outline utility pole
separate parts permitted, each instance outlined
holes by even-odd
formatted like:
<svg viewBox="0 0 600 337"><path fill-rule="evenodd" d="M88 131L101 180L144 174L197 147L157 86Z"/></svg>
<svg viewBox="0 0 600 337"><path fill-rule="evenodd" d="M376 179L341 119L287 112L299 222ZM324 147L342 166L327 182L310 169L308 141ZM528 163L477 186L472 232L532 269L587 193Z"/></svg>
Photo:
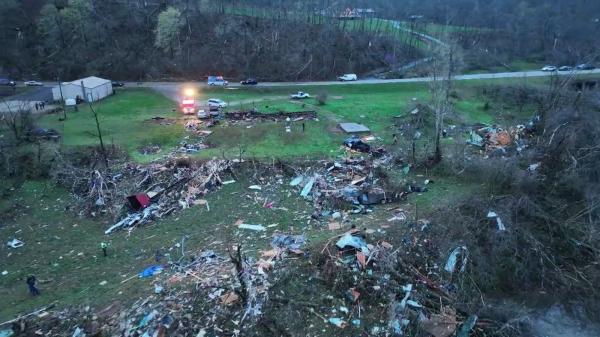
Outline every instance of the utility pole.
<svg viewBox="0 0 600 337"><path fill-rule="evenodd" d="M57 80L59 88L61 99L62 104L63 108L63 118L66 122L67 117L66 112L66 106L65 101L63 95L61 82L59 77L57 77Z"/></svg>

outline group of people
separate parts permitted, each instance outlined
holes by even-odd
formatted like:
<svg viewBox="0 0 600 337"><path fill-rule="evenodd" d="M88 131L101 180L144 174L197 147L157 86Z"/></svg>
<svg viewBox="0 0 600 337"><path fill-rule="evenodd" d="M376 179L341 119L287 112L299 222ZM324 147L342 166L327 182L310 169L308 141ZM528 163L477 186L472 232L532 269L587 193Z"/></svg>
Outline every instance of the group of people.
<svg viewBox="0 0 600 337"><path fill-rule="evenodd" d="M45 109L45 102L41 101L35 103L35 107L36 111L43 110Z"/></svg>
<svg viewBox="0 0 600 337"><path fill-rule="evenodd" d="M37 282L35 275L31 275L27 277L26 282L29 292L32 296L36 296L40 295L40 291L39 290L36 286L36 282ZM101 242L100 245L104 257L108 257L107 249L108 249L109 244L105 242ZM159 260L158 256L159 252L157 250L157 261ZM36 110L38 107L37 102L36 104Z"/></svg>

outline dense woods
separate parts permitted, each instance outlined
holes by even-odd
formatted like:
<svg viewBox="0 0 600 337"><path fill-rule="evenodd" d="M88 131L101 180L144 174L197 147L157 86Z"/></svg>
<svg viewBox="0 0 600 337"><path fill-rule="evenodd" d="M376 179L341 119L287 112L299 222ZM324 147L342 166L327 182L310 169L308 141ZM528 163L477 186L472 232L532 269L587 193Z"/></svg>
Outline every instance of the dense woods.
<svg viewBox="0 0 600 337"><path fill-rule="evenodd" d="M58 76L67 78L93 73L120 79L199 79L213 72L233 78L255 76L269 80L324 79L345 72L363 73L395 64L405 64L415 60L427 53L427 47L415 49L415 37L400 30L393 30L381 19L402 21L403 27L456 41L470 51L464 56L468 67L475 69L503 65L513 61L529 61L565 63L585 62L592 58L599 43L594 33L600 28L600 3L591 1L556 1L551 5L544 1L499 0L405 1L401 7L391 0L357 1L293 1L253 0L249 1L173 0L62 0L28 1L6 0L0 2L0 72L17 77L52 79ZM349 21L337 18L347 8L368 8L374 10L369 16Z"/></svg>

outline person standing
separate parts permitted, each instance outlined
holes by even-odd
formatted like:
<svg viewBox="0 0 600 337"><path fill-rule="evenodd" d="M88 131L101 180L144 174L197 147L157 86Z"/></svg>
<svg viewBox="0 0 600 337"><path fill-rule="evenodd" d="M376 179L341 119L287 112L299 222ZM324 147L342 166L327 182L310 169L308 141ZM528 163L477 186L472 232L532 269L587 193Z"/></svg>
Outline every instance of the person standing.
<svg viewBox="0 0 600 337"><path fill-rule="evenodd" d="M35 106L36 111L40 110L39 109L39 105L36 101Z"/></svg>
<svg viewBox="0 0 600 337"><path fill-rule="evenodd" d="M106 257L107 257L107 250L108 244L106 242L102 242L101 241L100 246L103 252L103 256Z"/></svg>
<svg viewBox="0 0 600 337"><path fill-rule="evenodd" d="M302 126L302 131L304 134L305 130L305 124L303 121Z"/></svg>
<svg viewBox="0 0 600 337"><path fill-rule="evenodd" d="M26 282L28 286L30 294L33 296L38 296L40 293L36 286L36 279L34 275L30 275L27 279Z"/></svg>

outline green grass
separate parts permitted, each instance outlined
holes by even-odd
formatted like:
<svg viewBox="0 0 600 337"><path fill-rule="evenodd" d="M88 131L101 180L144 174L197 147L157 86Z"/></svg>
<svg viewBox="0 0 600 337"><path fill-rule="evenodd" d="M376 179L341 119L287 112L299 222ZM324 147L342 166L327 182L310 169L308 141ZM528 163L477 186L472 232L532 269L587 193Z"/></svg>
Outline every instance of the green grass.
<svg viewBox="0 0 600 337"><path fill-rule="evenodd" d="M0 295L3 304L0 308L0 321L6 320L20 312L24 313L57 300L60 307L72 304L102 306L114 301L126 302L151 292L152 280L134 279L124 283L120 282L140 272L147 266L153 264L156 250L172 254L173 258L178 258L180 250L173 246L186 236L186 250L212 249L224 253L228 244L236 242L243 243L246 252L254 255L258 250L268 249L269 237L274 230L298 233L311 230L322 231L305 224L311 204L296 198L288 198L287 183L279 190L267 189L257 194L275 202L275 209L265 209L259 201L253 202L254 192L247 189L248 185L259 183L241 174L239 182L225 186L219 191L208 196L210 212L203 205L178 212L159 222L134 230L129 236L126 231L107 236L102 232L113 222L109 219L80 218L66 208L74 202L66 192L45 181L28 181L0 201L0 211L4 216L0 237L8 239L15 237L25 242L25 247L12 249L3 244L1 248L0 272L6 270L8 274L0 277ZM232 224L240 218L249 223L267 225L277 223L276 227L269 228L266 234L236 229ZM33 273L39 281L42 295L35 298L28 296L25 278ZM102 240L110 243L108 258L102 257L100 247ZM100 281L108 281L105 286L100 285Z"/></svg>
<svg viewBox="0 0 600 337"><path fill-rule="evenodd" d="M499 64L499 65L489 67L481 69L472 69L465 72L465 74L493 73L510 72L528 71L541 69L545 65L541 64L543 63L526 61L522 60L523 61L514 61L507 64L508 67Z"/></svg>
<svg viewBox="0 0 600 337"><path fill-rule="evenodd" d="M229 158L238 156L241 148L245 157L269 158L318 157L329 157L337 155L342 140L346 137L337 126L341 122L356 122L368 126L381 144L390 144L395 131L394 117L405 115L415 103L428 104L429 87L422 83L401 83L397 84L313 86L297 87L244 87L234 90L219 88L202 89L199 99L218 97L231 103L229 110L257 108L262 113L316 110L318 115L318 121L304 121L307 130L302 133L301 122L292 122L292 133L285 132L285 122L256 122L224 123L211 129L213 133L204 140L213 147L193 155L202 158L220 157L224 154ZM118 145L127 150L135 161L145 162L161 157L173 150L186 136L194 137L185 131L180 113L171 111L175 104L159 94L146 89L128 89L95 105L99 114L105 142ZM515 83L513 79L456 82L455 87L460 97L454 100L456 118L451 118L446 122L455 124L490 123L500 120L511 123L516 119L520 121L527 119L533 112L533 107L528 106L518 113L510 106L502 102L490 102L486 110L484 106L487 99L476 95L476 87L480 85L500 85ZM58 115L43 116L38 122L41 126L55 128L63 134L63 146L94 145L98 143L94 122L89 108L82 105L79 112L70 113L66 123L58 121ZM307 91L313 96L325 91L328 96L326 104L320 107L314 98L301 101L292 101L286 98L291 93L299 90ZM164 150L155 155L143 155L138 152L139 147L151 144L160 145ZM146 121L155 116L177 119L174 125L160 125ZM548 79L528 79L529 85L543 85Z"/></svg>
<svg viewBox="0 0 600 337"><path fill-rule="evenodd" d="M138 148L145 145L158 144L168 147L172 147L179 143L184 134L183 125L160 125L148 121L151 117L159 116L167 118L179 117L178 113L171 110L177 106L165 97L148 89L131 89L122 90L116 95L94 104L94 108L98 115L103 137L105 143L118 145L126 150L137 160L151 160L153 156L143 156L138 153ZM68 117L66 121L58 121L59 115L44 115L37 121L39 125L56 129L63 135L62 142L67 146L95 145L99 144L94 118L89 107L84 104L80 104L78 112L68 112Z"/></svg>

